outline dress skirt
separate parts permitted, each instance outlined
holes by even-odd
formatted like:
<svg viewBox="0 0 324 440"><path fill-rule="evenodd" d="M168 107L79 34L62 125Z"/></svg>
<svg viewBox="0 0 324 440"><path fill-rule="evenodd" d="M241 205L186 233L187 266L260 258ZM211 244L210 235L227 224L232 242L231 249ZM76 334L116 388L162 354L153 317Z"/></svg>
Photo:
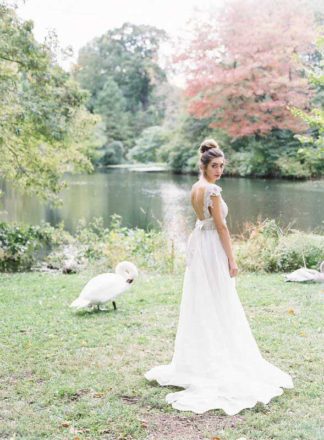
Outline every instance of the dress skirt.
<svg viewBox="0 0 324 440"><path fill-rule="evenodd" d="M228 260L217 231L211 220L197 221L195 228L190 235L187 244L187 265L184 276L181 304L173 356L170 364L155 366L144 374L148 380L156 380L161 386L174 385L185 389L166 394L166 402L170 403L175 409L194 412L200 414L212 409L221 409L228 415L235 415L245 408L251 408L258 402L268 403L273 397L281 395L284 388L294 388L291 376L263 358L251 330L236 289L235 278L229 276Z"/></svg>

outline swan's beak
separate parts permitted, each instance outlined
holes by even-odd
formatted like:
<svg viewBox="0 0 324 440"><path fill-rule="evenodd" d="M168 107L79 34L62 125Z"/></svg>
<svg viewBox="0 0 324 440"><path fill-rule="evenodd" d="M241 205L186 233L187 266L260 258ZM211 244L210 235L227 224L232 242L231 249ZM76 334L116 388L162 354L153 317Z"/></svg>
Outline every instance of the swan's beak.
<svg viewBox="0 0 324 440"><path fill-rule="evenodd" d="M126 282L130 284L135 280L133 279L127 279Z"/></svg>

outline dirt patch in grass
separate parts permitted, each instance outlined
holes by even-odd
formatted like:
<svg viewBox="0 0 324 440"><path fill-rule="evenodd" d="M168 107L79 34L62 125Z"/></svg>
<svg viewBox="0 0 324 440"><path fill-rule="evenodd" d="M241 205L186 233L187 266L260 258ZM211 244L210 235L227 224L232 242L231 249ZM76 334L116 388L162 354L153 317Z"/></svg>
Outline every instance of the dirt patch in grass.
<svg viewBox="0 0 324 440"><path fill-rule="evenodd" d="M222 437L218 433L226 428L235 428L243 419L243 417L238 415L232 417L215 415L208 413L188 417L183 415L160 413L145 413L140 420L143 427L147 428L147 436L145 440L210 440Z"/></svg>

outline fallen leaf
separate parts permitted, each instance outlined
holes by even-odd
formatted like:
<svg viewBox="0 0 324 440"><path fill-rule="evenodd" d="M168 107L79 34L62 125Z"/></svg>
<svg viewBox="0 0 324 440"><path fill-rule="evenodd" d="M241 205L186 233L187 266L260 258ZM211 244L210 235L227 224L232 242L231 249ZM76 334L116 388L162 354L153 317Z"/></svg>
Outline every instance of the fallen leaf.
<svg viewBox="0 0 324 440"><path fill-rule="evenodd" d="M293 315L295 315L295 312L293 308L289 308L288 310L288 314Z"/></svg>
<svg viewBox="0 0 324 440"><path fill-rule="evenodd" d="M212 439L210 440L221 440L221 438L219 437L212 437Z"/></svg>
<svg viewBox="0 0 324 440"><path fill-rule="evenodd" d="M104 393L102 392L98 392L94 393L93 397L97 398L101 398L104 397Z"/></svg>
<svg viewBox="0 0 324 440"><path fill-rule="evenodd" d="M61 424L62 427L69 427L70 426L70 422L68 421L63 421Z"/></svg>
<svg viewBox="0 0 324 440"><path fill-rule="evenodd" d="M148 422L146 420L140 419L139 420L140 422L142 427L145 428L149 427L148 426Z"/></svg>

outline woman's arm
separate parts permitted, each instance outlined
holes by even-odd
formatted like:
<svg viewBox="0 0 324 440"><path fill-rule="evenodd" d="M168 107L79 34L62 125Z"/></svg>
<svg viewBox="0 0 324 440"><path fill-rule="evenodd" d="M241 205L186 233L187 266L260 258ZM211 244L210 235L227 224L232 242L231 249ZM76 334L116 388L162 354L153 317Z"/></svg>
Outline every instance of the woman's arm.
<svg viewBox="0 0 324 440"><path fill-rule="evenodd" d="M211 195L212 204L211 208L211 212L216 228L221 240L224 249L228 258L229 266L230 273L231 277L236 276L238 270L233 251L230 234L227 226L223 219L221 207L221 196Z"/></svg>

